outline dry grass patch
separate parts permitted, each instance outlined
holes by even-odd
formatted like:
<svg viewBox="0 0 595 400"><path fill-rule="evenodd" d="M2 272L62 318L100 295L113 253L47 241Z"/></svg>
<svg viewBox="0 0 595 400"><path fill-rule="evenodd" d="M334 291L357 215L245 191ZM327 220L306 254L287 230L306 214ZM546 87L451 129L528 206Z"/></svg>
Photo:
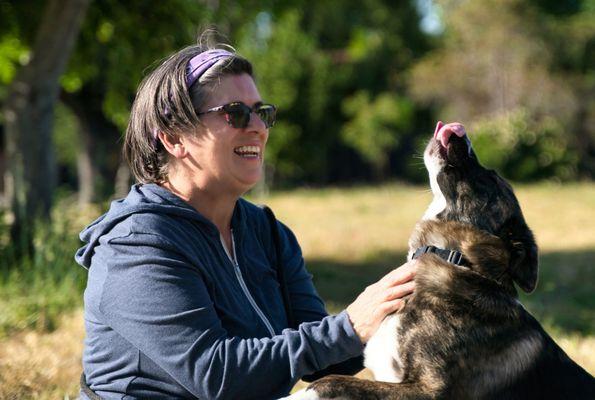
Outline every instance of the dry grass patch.
<svg viewBox="0 0 595 400"><path fill-rule="evenodd" d="M268 198L258 200L271 206L278 217L294 230L307 257L351 260L364 258L379 251L406 251L408 237L418 219L422 216L432 197L431 192L423 186L394 184L371 188L361 187L346 189L305 189L275 194ZM562 185L547 183L536 185L514 185L527 222L534 232L541 251L595 250L595 185L586 183Z"/></svg>
<svg viewBox="0 0 595 400"><path fill-rule="evenodd" d="M563 350L577 363L587 370L591 375L595 375L595 336L591 336L585 337L573 334L574 335L564 335L558 336L554 335L554 338Z"/></svg>
<svg viewBox="0 0 595 400"><path fill-rule="evenodd" d="M50 333L40 333L35 331L23 332L0 342L0 399L4 400L13 399L61 399L68 398L75 399L78 395L80 374L84 332L82 311L79 310L70 315L61 318L58 329Z"/></svg>
<svg viewBox="0 0 595 400"><path fill-rule="evenodd" d="M431 200L431 193L423 187L403 185L387 185L382 187L370 188L300 190L274 195L263 201L273 208L278 218L288 225L296 234L306 258L329 259L336 261L359 261L374 257L379 253L390 252L406 252L409 234Z"/></svg>

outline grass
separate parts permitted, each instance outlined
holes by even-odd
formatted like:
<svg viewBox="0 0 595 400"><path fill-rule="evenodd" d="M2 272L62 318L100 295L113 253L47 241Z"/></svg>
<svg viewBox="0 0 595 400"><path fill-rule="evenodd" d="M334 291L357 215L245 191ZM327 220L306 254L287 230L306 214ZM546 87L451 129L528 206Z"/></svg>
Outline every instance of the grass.
<svg viewBox="0 0 595 400"><path fill-rule="evenodd" d="M0 398L5 400L28 399L46 400L53 399L74 399L78 397L79 381L81 370L81 356L83 345L82 340L84 333L82 311L78 310L59 317L55 324L59 327L51 332L42 332L35 330L29 330L17 333L4 340L0 347Z"/></svg>
<svg viewBox="0 0 595 400"><path fill-rule="evenodd" d="M99 211L95 208L80 210L70 202L64 201L54 211L52 227L38 223L35 229L34 240L35 256L16 259L14 246L2 246L0 252L0 340L12 333L28 329L33 329L41 332L54 330L60 318L64 313L82 305L82 293L86 280L86 272L73 261L74 252L79 246L78 233L83 225L82 218L93 218ZM8 234L6 228L0 234L4 243Z"/></svg>
<svg viewBox="0 0 595 400"><path fill-rule="evenodd" d="M71 255L78 246L77 231L98 214L97 208L78 213L72 205L64 204L55 212L63 217L54 219L63 223L38 232L37 246L42 250L37 258L8 273L5 257L0 280L0 399L42 398L73 398L77 395L83 332L80 307L86 272L74 263ZM409 234L430 200L430 193L425 188L395 184L378 187L359 187L347 189L307 189L276 193L265 199L256 199L271 206L279 218L293 229L301 243L309 271L313 273L316 286L332 312L341 310L367 285L404 262ZM593 374L595 369L595 268L592 261L595 255L595 183L566 185L541 184L515 187L528 223L533 229L540 247L540 282L534 294L522 296L523 303L542 323L569 355ZM64 215L72 216L64 222ZM365 371L361 376L370 377Z"/></svg>
<svg viewBox="0 0 595 400"><path fill-rule="evenodd" d="M302 245L309 270L313 273L316 286L330 309L336 311L342 309L367 285L377 280L392 268L403 263L406 257L408 237L414 225L429 203L432 195L424 188L399 185L388 185L378 188L303 190L274 195L266 201L276 212L277 216L293 229ZM538 287L531 295L521 295L522 302L572 357L593 374L595 374L595 268L592 261L595 257L595 184L582 184L560 185L547 183L535 185L514 185L528 224L534 231L540 250L540 273Z"/></svg>

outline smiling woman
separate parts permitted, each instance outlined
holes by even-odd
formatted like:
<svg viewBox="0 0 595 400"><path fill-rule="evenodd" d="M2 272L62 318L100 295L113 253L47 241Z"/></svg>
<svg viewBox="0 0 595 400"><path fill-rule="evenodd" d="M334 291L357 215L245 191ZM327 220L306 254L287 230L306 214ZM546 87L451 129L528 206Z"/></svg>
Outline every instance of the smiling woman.
<svg viewBox="0 0 595 400"><path fill-rule="evenodd" d="M220 79L217 88L205 103L204 108L208 110L218 110L218 112L200 112L202 125L195 130L195 134L187 135L171 135L164 132L158 132L158 138L169 155L168 163L170 167L167 179L161 185L186 201L208 218L212 220L222 233L228 247L232 242L226 226L231 216L235 200L257 183L261 176L264 151L268 137L267 125L260 116L251 119L252 109L261 105L260 95L251 76L245 72L237 75L226 75ZM201 196L193 196L197 188L213 193L217 193L216 204L210 204ZM237 116L241 109L233 106L235 104L250 105L248 117ZM224 210L216 206L226 203L231 206ZM243 126L233 127L243 118Z"/></svg>
<svg viewBox="0 0 595 400"><path fill-rule="evenodd" d="M345 311L329 317L313 285L295 236L286 226L266 216L264 211L240 197L260 180L267 140L276 116L276 107L263 101L254 82L251 63L228 49L197 45L182 50L167 59L141 82L132 110L123 150L138 182L125 199L114 201L108 212L80 233L85 245L77 253L76 260L89 271L85 299L85 341L81 398L143 398L264 399L284 397L299 378L321 376L332 372L353 374L362 368L362 347L385 316L402 305L402 297L413 291L414 266L397 269L362 293Z"/></svg>

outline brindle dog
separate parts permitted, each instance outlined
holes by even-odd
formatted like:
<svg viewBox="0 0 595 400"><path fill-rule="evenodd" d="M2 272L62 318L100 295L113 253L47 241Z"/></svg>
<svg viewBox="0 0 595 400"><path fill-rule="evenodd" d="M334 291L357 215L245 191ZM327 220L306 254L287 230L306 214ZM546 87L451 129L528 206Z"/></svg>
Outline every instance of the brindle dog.
<svg viewBox="0 0 595 400"><path fill-rule="evenodd" d="M515 283L526 292L532 292L537 283L538 253L534 237L527 225L511 186L496 173L481 166L467 138L449 134L442 142L436 137L430 140L424 155L424 160L429 173L434 199L422 221L418 223L410 239L410 257L419 253L415 290L402 310L386 318L378 331L367 344L365 354L366 366L373 371L377 382L336 375L321 379L289 398L297 399L595 399L595 379L569 358L518 301ZM435 252L416 251L425 246L443 249ZM447 261L436 253L456 255ZM450 261L463 255L457 266Z"/></svg>

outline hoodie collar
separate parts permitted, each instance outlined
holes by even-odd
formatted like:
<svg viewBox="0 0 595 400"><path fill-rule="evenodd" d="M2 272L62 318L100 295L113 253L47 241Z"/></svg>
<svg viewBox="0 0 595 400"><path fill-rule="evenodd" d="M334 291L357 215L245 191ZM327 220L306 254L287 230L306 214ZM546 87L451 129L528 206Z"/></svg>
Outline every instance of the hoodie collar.
<svg viewBox="0 0 595 400"><path fill-rule="evenodd" d="M214 224L181 198L168 190L156 184L136 184L132 186L126 198L113 201L108 211L81 231L79 238L86 244L78 250L75 256L76 261L85 268L89 268L94 249L101 237L107 234L117 225L133 214L144 213L164 214L178 216L199 223L208 234L218 237L219 231ZM234 232L241 234L245 225L243 200L239 199L236 203L232 217L231 225Z"/></svg>

